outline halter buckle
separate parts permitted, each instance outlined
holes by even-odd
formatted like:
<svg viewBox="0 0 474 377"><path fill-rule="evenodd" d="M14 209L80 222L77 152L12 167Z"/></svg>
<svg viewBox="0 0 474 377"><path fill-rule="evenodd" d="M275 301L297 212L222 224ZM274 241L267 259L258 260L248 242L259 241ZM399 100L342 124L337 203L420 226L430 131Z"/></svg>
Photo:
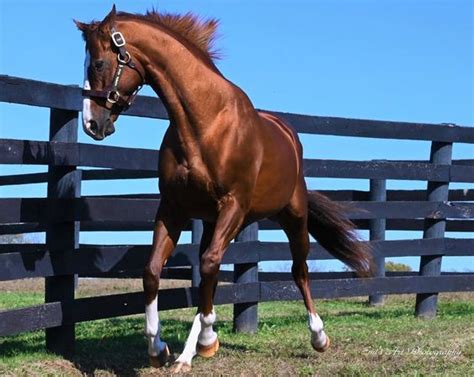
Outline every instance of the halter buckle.
<svg viewBox="0 0 474 377"><path fill-rule="evenodd" d="M130 62L131 58L130 53L129 55L128 51L125 51L125 56L121 56L123 55L120 53L117 54L117 60L122 64L128 64Z"/></svg>
<svg viewBox="0 0 474 377"><path fill-rule="evenodd" d="M119 48L125 46L126 42L124 37L122 33L115 31L117 32L113 32L111 36L113 42L115 46Z"/></svg>
<svg viewBox="0 0 474 377"><path fill-rule="evenodd" d="M107 97L106 98L108 103L114 104L118 102L120 98L120 96L119 92L115 90L112 90L107 93Z"/></svg>

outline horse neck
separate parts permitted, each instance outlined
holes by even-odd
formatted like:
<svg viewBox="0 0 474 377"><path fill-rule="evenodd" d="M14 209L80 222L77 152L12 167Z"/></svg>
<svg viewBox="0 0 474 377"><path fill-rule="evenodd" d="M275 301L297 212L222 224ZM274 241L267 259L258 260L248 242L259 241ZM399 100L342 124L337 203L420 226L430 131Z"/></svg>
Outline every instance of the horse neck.
<svg viewBox="0 0 474 377"><path fill-rule="evenodd" d="M175 127L181 139L188 146L194 142L196 135L204 132L214 121L219 114L230 95L234 95L232 87L217 70L199 58L195 52L166 32L152 26L135 23L127 25L133 28L133 39L132 44L140 62L145 69L147 81L161 99L168 111L170 119L170 127Z"/></svg>

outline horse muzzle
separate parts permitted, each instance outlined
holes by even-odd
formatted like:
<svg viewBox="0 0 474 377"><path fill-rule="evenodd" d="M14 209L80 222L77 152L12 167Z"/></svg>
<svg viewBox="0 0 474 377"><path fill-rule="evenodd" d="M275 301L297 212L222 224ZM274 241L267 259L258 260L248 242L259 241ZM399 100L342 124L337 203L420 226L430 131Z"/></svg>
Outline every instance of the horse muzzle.
<svg viewBox="0 0 474 377"><path fill-rule="evenodd" d="M95 140L100 141L104 139L115 132L114 122L109 118L102 122L98 122L95 120L90 120L84 123L84 132Z"/></svg>

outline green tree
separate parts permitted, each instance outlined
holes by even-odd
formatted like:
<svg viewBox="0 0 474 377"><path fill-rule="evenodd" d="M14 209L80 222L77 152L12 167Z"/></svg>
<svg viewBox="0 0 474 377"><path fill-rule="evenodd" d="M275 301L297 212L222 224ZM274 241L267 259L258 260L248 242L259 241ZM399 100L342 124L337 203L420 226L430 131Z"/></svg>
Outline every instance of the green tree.
<svg viewBox="0 0 474 377"><path fill-rule="evenodd" d="M391 262L393 261L389 261L385 263L385 270L388 271L400 272L401 271L412 271L412 269L409 265L401 263Z"/></svg>

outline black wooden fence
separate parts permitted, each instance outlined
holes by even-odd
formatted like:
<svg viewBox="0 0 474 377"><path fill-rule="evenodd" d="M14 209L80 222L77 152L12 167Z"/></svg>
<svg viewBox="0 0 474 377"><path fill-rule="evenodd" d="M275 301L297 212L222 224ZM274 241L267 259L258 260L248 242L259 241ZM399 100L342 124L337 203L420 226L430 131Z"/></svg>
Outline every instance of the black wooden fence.
<svg viewBox="0 0 474 377"><path fill-rule="evenodd" d="M150 249L149 245L80 245L79 231L116 231L151 230L160 195L144 195L81 196L81 181L91 180L135 179L157 177L158 151L77 143L78 114L82 107L81 88L53 84L0 75L0 101L50 108L50 141L0 139L0 164L18 164L49 165L48 173L23 174L0 176L0 186L48 182L47 198L0 198L0 234L46 232L46 244L0 245L0 281L37 277L45 277L45 304L0 312L0 337L45 328L48 349L67 355L74 352L74 325L78 322L142 313L144 304L141 292L74 299L74 276L93 277L139 277ZM474 128L444 124L440 125L334 118L277 113L301 133L390 139L431 140L431 154L427 161L348 161L305 159L305 177L361 178L370 180L370 191L344 190L322 191L332 199L352 203L354 209L350 215L360 228L370 230L370 238L379 266L376 278L358 279L349 272L312 273L311 289L315 298L370 296L372 304L380 304L386 294L417 293L416 315L429 317L435 315L438 292L474 291L474 273L440 273L442 256L474 256L474 238L445 238L445 232L474 232L474 190L449 190L449 182L474 183L474 160L452 160L452 143L474 143ZM224 263L234 265L234 272L222 272L222 279L235 283L218 286L216 304L234 304L234 328L241 331L255 331L257 324L257 303L264 301L301 299L289 273L258 273L258 262L290 260L287 243L258 241L258 230L278 229L275 224L265 220L246 228L225 254ZM192 287L161 290L159 303L160 310L196 306L199 275L196 268L198 261L197 245L202 228L198 220L189 225L193 243L180 245L168 262L164 277L191 279ZM140 96L126 115L167 119L166 111L159 99ZM384 257L421 256L420 271L415 273L384 273ZM386 190L386 179L427 181L427 190ZM423 239L385 240L385 230L424 230ZM309 259L318 260L333 258L323 249L313 242ZM84 167L100 168L87 171Z"/></svg>

